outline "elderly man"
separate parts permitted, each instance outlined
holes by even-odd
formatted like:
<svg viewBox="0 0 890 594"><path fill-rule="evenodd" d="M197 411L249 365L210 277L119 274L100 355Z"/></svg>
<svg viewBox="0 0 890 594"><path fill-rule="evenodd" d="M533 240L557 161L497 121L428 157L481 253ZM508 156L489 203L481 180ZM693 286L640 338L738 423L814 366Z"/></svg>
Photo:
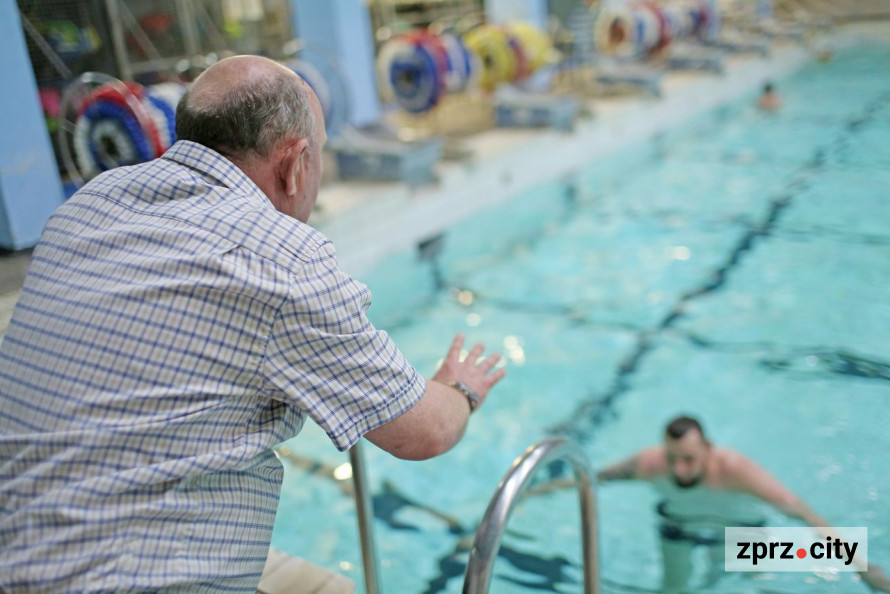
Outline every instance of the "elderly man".
<svg viewBox="0 0 890 594"><path fill-rule="evenodd" d="M493 370L499 356L483 358L479 344L461 361L462 336L455 339L441 368L430 381L423 380L384 332L376 330L366 318L370 291L338 269L331 242L306 224L319 191L325 135L321 107L309 87L286 67L260 57L240 56L218 62L197 79L177 108L177 143L159 160L107 172L86 185L49 219L0 352L0 588L3 592L157 590L199 592L254 592L265 564L283 473L271 447L298 433L307 415L325 430L338 449L345 450L362 437L400 458L421 460L446 452L461 438L470 415L504 374Z"/></svg>
<svg viewBox="0 0 890 594"><path fill-rule="evenodd" d="M696 546L706 546L712 559L708 582L716 581L721 572L724 555L724 528L728 526L763 526L767 520L756 503L767 502L787 515L800 520L813 527L829 527L828 523L814 512L799 498L761 467L741 454L730 449L714 447L706 437L700 423L694 418L682 416L671 421L666 428L663 444L640 451L623 462L608 467L598 473L597 478L601 481L637 479L651 481L662 498L657 510L661 518L660 532L662 544L665 592L686 591L692 573L691 556ZM863 580L874 590L890 592L890 580L876 564L869 564L869 571L861 573Z"/></svg>

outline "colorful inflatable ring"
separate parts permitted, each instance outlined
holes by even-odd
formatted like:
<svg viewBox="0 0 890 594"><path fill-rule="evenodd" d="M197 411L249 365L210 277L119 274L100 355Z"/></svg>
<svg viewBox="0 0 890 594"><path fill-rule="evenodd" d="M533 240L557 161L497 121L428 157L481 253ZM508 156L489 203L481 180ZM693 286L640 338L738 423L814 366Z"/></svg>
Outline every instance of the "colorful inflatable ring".
<svg viewBox="0 0 890 594"><path fill-rule="evenodd" d="M166 150L163 144L154 120L143 102L144 88L136 83L129 82L122 84L111 83L103 85L97 88L84 103L80 110L86 109L92 101L101 100L116 104L129 111L135 119L148 139L154 151L152 158L158 157Z"/></svg>
<svg viewBox="0 0 890 594"><path fill-rule="evenodd" d="M506 36L510 47L515 54L516 62L516 68L512 76L506 82L515 82L523 80L529 77L533 71L525 48L519 39L506 29L504 32Z"/></svg>
<svg viewBox="0 0 890 594"><path fill-rule="evenodd" d="M517 53L511 45L510 39L502 28L491 25L481 25L471 30L463 36L463 40L469 50L476 54L480 58L482 70L479 78L481 87L487 90L491 90L500 83L512 81L516 79L519 68Z"/></svg>
<svg viewBox="0 0 890 594"><path fill-rule="evenodd" d="M601 12L596 20L594 36L597 47L600 52L625 57L641 56L649 53L663 42L665 29L664 20L656 7L650 7L643 3L637 3L627 6L611 6Z"/></svg>
<svg viewBox="0 0 890 594"><path fill-rule="evenodd" d="M378 59L378 75L384 96L388 99L394 99L405 110L414 113L427 111L436 105L444 91L444 79L443 58L431 44L419 39L400 36L386 43L381 50Z"/></svg>
<svg viewBox="0 0 890 594"><path fill-rule="evenodd" d="M594 25L594 37L598 51L602 53L626 56L632 55L636 47L637 25L634 13L627 7L610 6L599 13Z"/></svg>
<svg viewBox="0 0 890 594"><path fill-rule="evenodd" d="M178 104L186 90L186 86L180 83L169 82L150 86L145 89L145 99L150 102L154 109L163 116L163 120L156 121L156 125L160 134L165 151L176 142L175 123L175 114Z"/></svg>
<svg viewBox="0 0 890 594"><path fill-rule="evenodd" d="M642 2L631 6L634 9L638 9L642 11L648 11L654 18L657 22L657 40L651 45L647 43L644 47L640 48L644 53L653 54L660 52L670 44L672 36L671 33L670 22L662 8L652 2Z"/></svg>
<svg viewBox="0 0 890 594"><path fill-rule="evenodd" d="M509 24L508 29L509 33L521 43L531 71L535 72L556 61L555 51L549 36L539 28L529 23L520 22Z"/></svg>
<svg viewBox="0 0 890 594"><path fill-rule="evenodd" d="M458 92L464 90L469 85L474 73L474 67L472 55L458 36L450 33L444 33L439 36L448 58L448 69L445 75L445 85L448 92Z"/></svg>
<svg viewBox="0 0 890 594"><path fill-rule="evenodd" d="M91 177L103 171L122 165L132 164L154 158L155 149L142 127L130 110L116 101L101 99L93 99L85 106L75 125L74 144L77 163L84 177Z"/></svg>

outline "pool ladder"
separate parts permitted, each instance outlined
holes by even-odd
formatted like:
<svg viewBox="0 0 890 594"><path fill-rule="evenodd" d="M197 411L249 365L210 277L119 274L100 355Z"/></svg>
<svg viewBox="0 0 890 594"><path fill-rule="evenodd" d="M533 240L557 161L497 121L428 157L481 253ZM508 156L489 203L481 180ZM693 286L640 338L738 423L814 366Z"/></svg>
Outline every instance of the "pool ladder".
<svg viewBox="0 0 890 594"><path fill-rule="evenodd" d="M581 511L584 594L599 594L596 511L591 468L586 456L578 444L565 438L557 437L542 440L531 446L516 459L498 485L477 531L467 566L463 594L488 594L494 562L496 560L504 530L513 510L529 487L533 475L541 466L554 462L566 462L572 467L578 491ZM360 444L356 444L350 451L364 570L366 594L379 594L377 563L371 528L372 514Z"/></svg>

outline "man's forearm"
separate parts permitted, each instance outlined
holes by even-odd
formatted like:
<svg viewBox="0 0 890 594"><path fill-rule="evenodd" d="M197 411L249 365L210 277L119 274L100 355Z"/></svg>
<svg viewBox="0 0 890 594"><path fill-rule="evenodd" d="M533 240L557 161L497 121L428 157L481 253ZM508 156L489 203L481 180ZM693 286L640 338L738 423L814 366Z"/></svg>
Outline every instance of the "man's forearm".
<svg viewBox="0 0 890 594"><path fill-rule="evenodd" d="M465 396L455 389L433 380L427 380L425 394L412 408L390 422L367 433L365 437L375 445L401 459L414 460L425 460L439 455L451 449L461 438L465 432L470 412L469 405Z"/></svg>
<svg viewBox="0 0 890 594"><path fill-rule="evenodd" d="M637 478L638 464L638 458L635 456L628 460L603 469L597 473L597 481L625 480L629 480Z"/></svg>

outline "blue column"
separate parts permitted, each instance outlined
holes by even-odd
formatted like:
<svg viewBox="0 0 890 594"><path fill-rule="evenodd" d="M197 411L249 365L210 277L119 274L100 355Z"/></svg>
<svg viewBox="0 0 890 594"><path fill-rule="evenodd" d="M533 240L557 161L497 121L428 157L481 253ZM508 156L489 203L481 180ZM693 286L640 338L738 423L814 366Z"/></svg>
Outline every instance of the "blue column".
<svg viewBox="0 0 890 594"><path fill-rule="evenodd" d="M0 247L8 249L24 249L36 244L47 218L64 200L62 186L39 101L36 82L30 62L15 0L0 0L0 72L3 78L0 88L0 183Z"/></svg>
<svg viewBox="0 0 890 594"><path fill-rule="evenodd" d="M487 19L490 23L507 24L517 21L522 21L534 24L546 31L547 27L548 13L546 0L485 0L485 11Z"/></svg>
<svg viewBox="0 0 890 594"><path fill-rule="evenodd" d="M708 25L705 35L705 39L713 41L719 38L722 24L719 2L716 0L708 0L707 4L710 12L711 19Z"/></svg>
<svg viewBox="0 0 890 594"><path fill-rule="evenodd" d="M773 16L773 0L757 0L756 9L757 16L762 19L769 18Z"/></svg>
<svg viewBox="0 0 890 594"><path fill-rule="evenodd" d="M340 65L346 75L351 97L350 123L357 126L369 125L378 122L380 115L380 103L375 79L374 50L369 11L366 0L290 0L296 36L315 51L327 51Z"/></svg>

